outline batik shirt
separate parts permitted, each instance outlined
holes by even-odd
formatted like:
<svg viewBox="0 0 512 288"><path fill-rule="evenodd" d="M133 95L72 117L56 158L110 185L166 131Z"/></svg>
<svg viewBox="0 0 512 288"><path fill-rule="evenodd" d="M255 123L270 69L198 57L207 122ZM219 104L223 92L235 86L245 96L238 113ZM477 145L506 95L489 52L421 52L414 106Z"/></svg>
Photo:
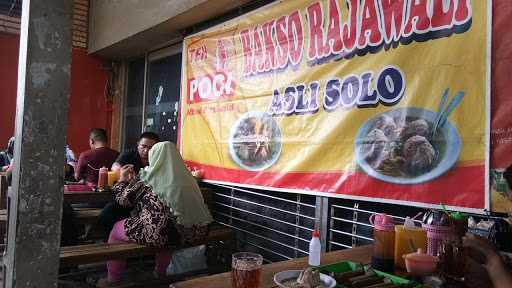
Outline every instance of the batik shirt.
<svg viewBox="0 0 512 288"><path fill-rule="evenodd" d="M153 191L153 190L137 177L129 182L122 181L117 183L113 188L115 199L121 206L128 208L134 208L134 216L127 218L124 225L126 234L129 239L139 244L157 247L163 247L196 242L206 237L208 230L208 226L200 226L184 227L176 222L177 219L172 210L164 203L159 198Z"/></svg>

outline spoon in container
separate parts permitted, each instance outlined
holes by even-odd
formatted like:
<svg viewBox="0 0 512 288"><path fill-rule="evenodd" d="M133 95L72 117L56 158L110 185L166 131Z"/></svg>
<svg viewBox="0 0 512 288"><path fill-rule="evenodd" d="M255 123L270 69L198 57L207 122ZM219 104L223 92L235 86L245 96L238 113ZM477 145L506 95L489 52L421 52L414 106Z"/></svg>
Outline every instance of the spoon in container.
<svg viewBox="0 0 512 288"><path fill-rule="evenodd" d="M463 91L459 91L452 99L448 105L442 116L442 117L439 122L439 126L437 127L441 127L446 123L447 119L449 116L462 100L465 94Z"/></svg>
<svg viewBox="0 0 512 288"><path fill-rule="evenodd" d="M439 151L438 146L436 143L435 138L437 132L437 128L439 125L440 120L442 117L443 109L445 105L448 96L449 90L449 88L446 88L441 98L441 100L438 106L437 112L434 119L433 124L432 130L430 136L431 142L435 151L435 159L438 159L439 155Z"/></svg>
<svg viewBox="0 0 512 288"><path fill-rule="evenodd" d="M462 100L465 94L463 91L459 91L451 100L444 111L441 111L442 107L446 101L447 96L448 92L448 89L446 89L441 100L435 122L434 121L434 126L432 129L431 142L433 145L435 152L435 160L439 159L440 155L440 151L439 146L437 142L436 136L440 128L446 123L449 116Z"/></svg>
<svg viewBox="0 0 512 288"><path fill-rule="evenodd" d="M463 91L459 91L452 99L448 104L445 110L439 113L440 109L438 112L434 126L432 130L432 140L435 141L435 137L437 133L439 128L443 126L446 122L449 116L462 100L465 94ZM439 106L440 107L444 106L448 92L448 89L446 89Z"/></svg>
<svg viewBox="0 0 512 288"><path fill-rule="evenodd" d="M449 88L446 88L443 94L440 102L438 106L437 112L433 124L434 122L434 125L431 134L431 138L433 141L436 133L436 128L437 128L443 112L443 109L447 99L449 91Z"/></svg>

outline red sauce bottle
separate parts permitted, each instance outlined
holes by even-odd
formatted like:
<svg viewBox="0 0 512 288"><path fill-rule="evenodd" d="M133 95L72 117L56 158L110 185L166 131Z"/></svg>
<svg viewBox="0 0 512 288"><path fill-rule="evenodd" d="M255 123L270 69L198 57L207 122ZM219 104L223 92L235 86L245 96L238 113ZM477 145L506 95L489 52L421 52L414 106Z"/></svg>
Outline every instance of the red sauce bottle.
<svg viewBox="0 0 512 288"><path fill-rule="evenodd" d="M374 225L374 238L371 268L390 273L394 273L394 253L395 229L392 217L385 214L373 214L370 218L370 224Z"/></svg>

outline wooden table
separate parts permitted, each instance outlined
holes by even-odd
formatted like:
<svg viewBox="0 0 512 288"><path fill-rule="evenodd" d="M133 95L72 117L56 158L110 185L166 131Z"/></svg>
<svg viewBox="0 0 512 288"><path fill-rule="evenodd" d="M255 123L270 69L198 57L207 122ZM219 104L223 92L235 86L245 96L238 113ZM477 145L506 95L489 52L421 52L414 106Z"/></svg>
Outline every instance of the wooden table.
<svg viewBox="0 0 512 288"><path fill-rule="evenodd" d="M112 200L113 198L113 193L109 191L110 192L105 192L83 191L74 191L72 192L64 192L64 201L65 201L72 204L87 203L96 202L107 202Z"/></svg>
<svg viewBox="0 0 512 288"><path fill-rule="evenodd" d="M322 264L329 264L344 261L352 261L366 264L370 262L371 256L371 245L366 245L360 247L336 251L322 254L321 261ZM261 288L270 288L277 287L273 280L274 275L278 272L286 270L301 269L307 267L307 257L303 258L295 259L263 265L262 272L262 283ZM195 288L199 287L204 288L220 288L224 287L229 288L231 287L231 272L219 274L194 279L172 284L177 288Z"/></svg>
<svg viewBox="0 0 512 288"><path fill-rule="evenodd" d="M64 192L64 201L65 201L71 204L89 203L100 202L107 202L113 199L113 192L105 192L83 191L76 191L72 192ZM98 211L97 209L89 209L89 211L82 211L79 216L79 218L89 218L95 216L97 217ZM7 221L7 209L0 209L0 223Z"/></svg>

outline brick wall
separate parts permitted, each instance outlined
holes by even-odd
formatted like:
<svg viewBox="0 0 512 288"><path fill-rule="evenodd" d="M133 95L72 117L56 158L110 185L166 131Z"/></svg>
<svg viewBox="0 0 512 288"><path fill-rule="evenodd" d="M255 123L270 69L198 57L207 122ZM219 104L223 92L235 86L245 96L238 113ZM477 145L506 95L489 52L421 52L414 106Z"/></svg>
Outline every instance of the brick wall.
<svg viewBox="0 0 512 288"><path fill-rule="evenodd" d="M89 7L89 0L75 0L74 10L73 17L72 35L73 47L87 49L88 37L88 29ZM20 35L20 18L0 14L0 33L6 33Z"/></svg>
<svg viewBox="0 0 512 288"><path fill-rule="evenodd" d="M89 0L75 0L73 20L72 33L73 46L82 48L87 49L88 37L88 29L89 7Z"/></svg>

